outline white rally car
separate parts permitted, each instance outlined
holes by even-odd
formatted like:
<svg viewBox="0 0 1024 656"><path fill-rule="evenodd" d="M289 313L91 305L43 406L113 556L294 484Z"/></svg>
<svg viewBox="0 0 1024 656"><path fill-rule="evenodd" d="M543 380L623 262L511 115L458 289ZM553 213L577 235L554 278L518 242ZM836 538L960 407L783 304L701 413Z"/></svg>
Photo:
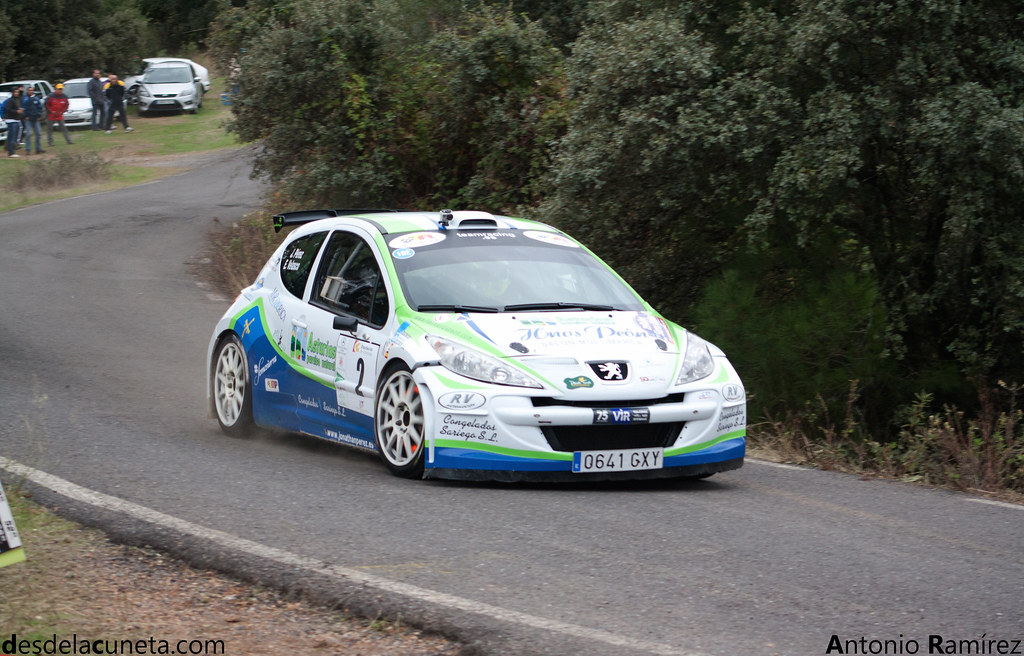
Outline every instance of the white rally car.
<svg viewBox="0 0 1024 656"><path fill-rule="evenodd" d="M297 225L266 264L254 284L244 289L215 327L208 349L208 391L211 411L227 434L242 435L253 425L295 431L377 452L391 473L405 477L506 480L580 480L682 476L703 477L742 466L745 450L746 407L744 386L724 353L698 336L664 319L588 249L549 225L479 212L403 212L368 210L317 210L276 215L275 227Z"/></svg>

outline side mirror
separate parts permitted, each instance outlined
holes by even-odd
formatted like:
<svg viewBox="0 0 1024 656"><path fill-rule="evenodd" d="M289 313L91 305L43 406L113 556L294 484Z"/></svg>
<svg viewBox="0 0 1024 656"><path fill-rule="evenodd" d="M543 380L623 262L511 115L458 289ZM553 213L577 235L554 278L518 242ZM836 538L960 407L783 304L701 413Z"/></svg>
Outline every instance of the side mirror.
<svg viewBox="0 0 1024 656"><path fill-rule="evenodd" d="M335 316L333 320L333 327L335 330L339 330L351 332L355 330L358 325L358 321L355 317L347 316Z"/></svg>

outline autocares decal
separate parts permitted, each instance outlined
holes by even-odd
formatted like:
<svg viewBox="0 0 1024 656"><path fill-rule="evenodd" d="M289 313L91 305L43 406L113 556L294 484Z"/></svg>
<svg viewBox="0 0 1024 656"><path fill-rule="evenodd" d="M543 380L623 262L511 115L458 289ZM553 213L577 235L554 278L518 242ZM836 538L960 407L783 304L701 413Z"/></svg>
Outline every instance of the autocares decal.
<svg viewBox="0 0 1024 656"><path fill-rule="evenodd" d="M523 233L528 238L548 244L573 248L579 248L578 244L565 236L557 233L530 230Z"/></svg>
<svg viewBox="0 0 1024 656"><path fill-rule="evenodd" d="M446 237L444 234L436 232L420 232L399 236L389 241L388 246L393 249L398 249L407 248L411 249L433 245L444 241Z"/></svg>

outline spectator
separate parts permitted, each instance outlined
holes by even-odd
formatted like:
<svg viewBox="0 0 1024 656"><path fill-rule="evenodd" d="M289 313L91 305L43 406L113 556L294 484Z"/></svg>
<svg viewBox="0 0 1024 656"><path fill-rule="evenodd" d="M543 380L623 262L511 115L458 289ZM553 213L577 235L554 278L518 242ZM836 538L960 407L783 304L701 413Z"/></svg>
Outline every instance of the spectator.
<svg viewBox="0 0 1024 656"><path fill-rule="evenodd" d="M48 145L53 147L53 129L54 125L59 126L68 144L73 144L64 121L64 115L68 108L69 102L63 92L64 84L57 84L54 93L47 97L45 104L48 120L46 129Z"/></svg>
<svg viewBox="0 0 1024 656"><path fill-rule="evenodd" d="M8 130L7 139L7 149L9 157L16 158L20 157L15 152L20 136L21 121L24 112L21 106L21 101L22 87L13 88L12 96L3 102L3 118L7 125Z"/></svg>
<svg viewBox="0 0 1024 656"><path fill-rule="evenodd" d="M94 69L90 80L87 85L87 92L92 104L92 119L91 117L92 130L97 131L103 129L107 108L107 100L103 90L104 83L101 79L101 73L99 69Z"/></svg>
<svg viewBox="0 0 1024 656"><path fill-rule="evenodd" d="M131 132L132 128L128 125L124 103L125 87L124 83L114 74L110 74L107 82L104 86L104 92L108 102L106 118L105 130L107 134L111 133L114 114L118 111L122 123L126 132Z"/></svg>
<svg viewBox="0 0 1024 656"><path fill-rule="evenodd" d="M26 154L31 154L32 150L32 135L35 135L36 152L39 154L44 152L41 147L41 129L40 122L43 116L44 108L43 102L36 96L34 87L30 85L25 90L26 95L22 106L24 119L24 124L26 132L24 141L26 148Z"/></svg>

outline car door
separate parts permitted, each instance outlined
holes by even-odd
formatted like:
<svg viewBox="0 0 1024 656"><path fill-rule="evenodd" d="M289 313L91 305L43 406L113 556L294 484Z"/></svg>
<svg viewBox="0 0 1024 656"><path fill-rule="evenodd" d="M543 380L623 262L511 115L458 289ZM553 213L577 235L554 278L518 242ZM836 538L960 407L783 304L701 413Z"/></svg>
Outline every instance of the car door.
<svg viewBox="0 0 1024 656"><path fill-rule="evenodd" d="M260 291L264 294L265 318L270 334L266 337L276 343L278 350L262 354L250 353L256 368L253 388L255 413L258 422L291 430L302 430L298 409L303 406L318 405L319 391L323 386L307 365L305 347L309 321L309 307L305 299L317 257L329 231L321 231L293 239L285 248L277 265L281 285L271 282ZM261 370L273 361L273 365L265 373ZM284 356L279 367L277 360L283 352Z"/></svg>
<svg viewBox="0 0 1024 656"><path fill-rule="evenodd" d="M307 363L313 361L312 368L332 392L330 398L321 398L321 412L318 418L299 407L300 417L311 423L303 425L303 431L373 449L373 427L374 395L385 330L392 312L392 297L380 258L368 234L353 228L333 232L324 248L309 294L308 331L305 341Z"/></svg>

